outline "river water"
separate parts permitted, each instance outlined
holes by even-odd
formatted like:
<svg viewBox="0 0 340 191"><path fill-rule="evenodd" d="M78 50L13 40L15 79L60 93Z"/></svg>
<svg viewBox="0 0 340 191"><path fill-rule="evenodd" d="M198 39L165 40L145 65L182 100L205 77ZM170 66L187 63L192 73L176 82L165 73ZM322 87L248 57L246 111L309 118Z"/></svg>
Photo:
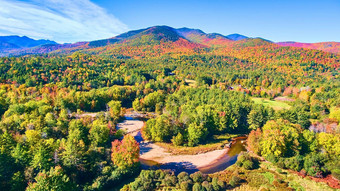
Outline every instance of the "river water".
<svg viewBox="0 0 340 191"><path fill-rule="evenodd" d="M183 162L177 162L162 164L160 164L156 162L151 159L151 160L140 159L141 164L143 169L164 169L164 170L168 169L174 171L176 174L183 171L190 173L193 173L197 171L200 171L206 174L210 174L224 170L235 163L240 152L245 151L246 151L245 144L245 139L236 139L238 140L234 141L230 149L220 157L216 160L206 166L203 167L198 169L194 166L189 163ZM131 120L136 121L140 121L133 116L125 116L125 119L129 121ZM140 142L143 140L139 132L135 137L138 142Z"/></svg>
<svg viewBox="0 0 340 191"><path fill-rule="evenodd" d="M239 139L235 141L235 142L227 152L219 158L206 166L203 167L198 169L196 167L186 163L185 162L173 163L160 164L152 160L148 160L142 159L140 160L143 169L151 169L155 170L156 169L171 170L175 172L176 174L181 172L184 171L189 173L193 173L197 171L201 171L201 172L206 174L210 174L225 170L228 167L236 163L239 153L243 151L246 151L245 144L245 140L243 139Z"/></svg>

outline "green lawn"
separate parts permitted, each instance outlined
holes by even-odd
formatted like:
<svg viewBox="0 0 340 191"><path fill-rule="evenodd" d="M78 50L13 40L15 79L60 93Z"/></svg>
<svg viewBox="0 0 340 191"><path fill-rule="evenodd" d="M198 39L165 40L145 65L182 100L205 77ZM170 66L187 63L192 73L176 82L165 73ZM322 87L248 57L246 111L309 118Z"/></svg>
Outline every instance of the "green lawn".
<svg viewBox="0 0 340 191"><path fill-rule="evenodd" d="M267 99L263 98L252 98L253 101L257 104L263 104L264 106L268 106L273 108L274 110L289 109L291 106L284 102L272 100Z"/></svg>

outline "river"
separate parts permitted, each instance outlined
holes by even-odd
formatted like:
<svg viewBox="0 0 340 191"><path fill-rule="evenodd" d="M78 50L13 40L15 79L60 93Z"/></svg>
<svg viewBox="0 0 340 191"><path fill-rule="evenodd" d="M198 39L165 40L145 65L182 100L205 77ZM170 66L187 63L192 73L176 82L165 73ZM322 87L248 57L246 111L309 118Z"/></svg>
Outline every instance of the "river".
<svg viewBox="0 0 340 191"><path fill-rule="evenodd" d="M140 160L143 169L169 169L174 171L177 173L184 171L190 173L200 171L206 174L209 174L225 170L228 167L232 165L236 162L238 155L241 151L246 151L244 144L244 139L238 139L232 143L231 148L227 149L218 150L200 154L194 155L173 155L169 153L163 148L151 142L144 142L141 136L140 130L143 126L144 122L139 120L135 118L131 114L125 116L125 120L117 125L118 128L123 129L130 134L133 135L140 145Z"/></svg>

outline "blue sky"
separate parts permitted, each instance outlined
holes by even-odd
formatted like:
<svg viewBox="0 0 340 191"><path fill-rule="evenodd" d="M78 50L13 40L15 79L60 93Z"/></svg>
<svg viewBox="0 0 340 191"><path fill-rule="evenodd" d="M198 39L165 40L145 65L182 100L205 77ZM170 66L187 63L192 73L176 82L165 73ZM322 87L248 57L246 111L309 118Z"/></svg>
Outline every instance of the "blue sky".
<svg viewBox="0 0 340 191"><path fill-rule="evenodd" d="M47 38L61 42L70 42L108 38L129 30L144 28L156 25L168 25L176 28L180 27L199 28L206 32L215 32L223 34L239 33L251 37L262 37L274 41L294 41L305 42L340 41L340 0L308 0L286 0L282 1L276 0L269 1L239 0L157 0L41 0L0 0L0 35L14 34L25 35L36 38Z"/></svg>

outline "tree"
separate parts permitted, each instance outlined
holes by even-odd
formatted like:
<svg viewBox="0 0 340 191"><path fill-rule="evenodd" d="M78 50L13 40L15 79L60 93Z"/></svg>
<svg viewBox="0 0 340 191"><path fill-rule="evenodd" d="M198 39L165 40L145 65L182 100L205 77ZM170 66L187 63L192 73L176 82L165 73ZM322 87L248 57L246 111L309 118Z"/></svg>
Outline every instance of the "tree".
<svg viewBox="0 0 340 191"><path fill-rule="evenodd" d="M91 142L91 145L95 147L99 146L103 146L108 142L109 138L110 130L108 127L102 120L98 119L94 121L93 122L92 126L89 132L89 138Z"/></svg>
<svg viewBox="0 0 340 191"><path fill-rule="evenodd" d="M247 117L248 117L248 119L247 121L249 125L249 129L254 130L258 128L260 128L266 123L268 116L266 110L263 105L256 105L250 112Z"/></svg>
<svg viewBox="0 0 340 191"><path fill-rule="evenodd" d="M302 131L299 125L292 124L285 120L280 119L275 121L269 121L264 125L263 130L262 138L260 143L261 147L261 154L264 156L268 156L269 154L273 154L276 156L292 156L299 153L301 149L300 141L300 135Z"/></svg>
<svg viewBox="0 0 340 191"><path fill-rule="evenodd" d="M304 130L303 133L302 148L301 150L303 154L311 152L315 152L319 149L319 145L317 137L315 133L309 130Z"/></svg>
<svg viewBox="0 0 340 191"><path fill-rule="evenodd" d="M125 169L133 167L135 164L139 162L139 145L136 141L133 136L129 135L125 135L122 141L116 140L112 143L112 152L111 159L116 166L120 168Z"/></svg>
<svg viewBox="0 0 340 191"><path fill-rule="evenodd" d="M145 128L142 129L143 134L144 134L146 139L150 139L157 142L169 142L174 132L175 133L176 133L176 129L175 131L176 126L170 123L170 119L168 116L160 115L162 116L155 118L157 119L151 119L146 122L146 124Z"/></svg>
<svg viewBox="0 0 340 191"><path fill-rule="evenodd" d="M66 174L64 174L63 170L60 166L56 166L56 167L50 169L50 171L43 171L38 174L35 179L37 181L34 183L30 183L27 188L27 191L45 191L49 190L50 191L72 191L77 189L76 185L68 178Z"/></svg>
<svg viewBox="0 0 340 191"><path fill-rule="evenodd" d="M62 148L64 148L63 152L61 153L64 165L70 167L78 167L83 164L83 163L85 159L85 153L87 148L88 136L88 132L87 127L82 124L80 120L74 120L70 122L69 133L66 141L64 138L61 144Z"/></svg>
<svg viewBox="0 0 340 191"><path fill-rule="evenodd" d="M260 154L261 152L261 148L260 144L262 135L261 129L258 128L257 130L252 130L249 135L247 141L247 145L249 149L250 150L254 152L256 154Z"/></svg>
<svg viewBox="0 0 340 191"><path fill-rule="evenodd" d="M56 126L56 122L57 123L53 114L54 113L47 113L45 117L45 120L46 124L48 127L52 127Z"/></svg>
<svg viewBox="0 0 340 191"><path fill-rule="evenodd" d="M318 134L317 139L320 146L324 148L327 153L332 156L339 157L340 155L340 136L328 133L327 133L322 132Z"/></svg>
<svg viewBox="0 0 340 191"><path fill-rule="evenodd" d="M53 166L53 159L54 147L56 147L57 143L54 142L53 139L50 139L46 141L42 141L37 147L34 152L32 161L31 162L31 166L39 170L46 170L51 169L49 168Z"/></svg>
<svg viewBox="0 0 340 191"><path fill-rule="evenodd" d="M332 108L331 108L329 117L337 120L338 124L340 124L340 108L334 107Z"/></svg>
<svg viewBox="0 0 340 191"><path fill-rule="evenodd" d="M204 125L198 125L195 123L191 123L188 128L188 144L189 146L193 146L197 145L201 141L205 139L208 133L207 129L202 126Z"/></svg>
<svg viewBox="0 0 340 191"><path fill-rule="evenodd" d="M184 140L183 139L183 135L180 133L178 133L176 137L175 135L172 140L172 142L175 146L179 146L182 145Z"/></svg>
<svg viewBox="0 0 340 191"><path fill-rule="evenodd" d="M113 119L117 120L120 116L121 110L121 101L115 101L113 100L111 101L107 104L110 109L109 108L110 115Z"/></svg>
<svg viewBox="0 0 340 191"><path fill-rule="evenodd" d="M305 157L304 162L304 168L306 171L308 175L318 177L323 177L324 173L327 171L324 167L324 162L325 164L326 157L320 153L314 154L316 153L311 153Z"/></svg>

